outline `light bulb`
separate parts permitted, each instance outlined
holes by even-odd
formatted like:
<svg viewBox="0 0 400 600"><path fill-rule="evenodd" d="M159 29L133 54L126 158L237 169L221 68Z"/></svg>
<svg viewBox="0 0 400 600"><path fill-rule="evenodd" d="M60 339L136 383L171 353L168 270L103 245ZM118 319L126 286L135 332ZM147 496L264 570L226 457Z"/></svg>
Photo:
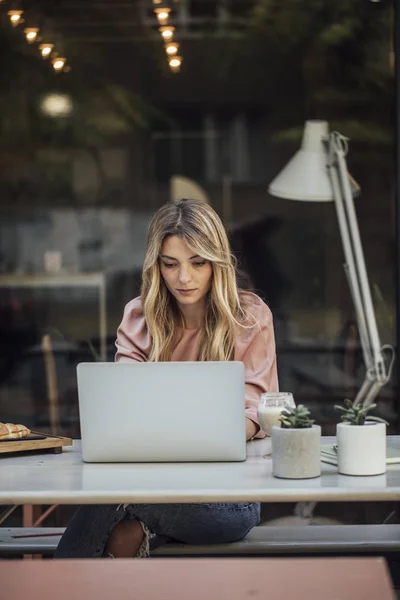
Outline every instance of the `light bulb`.
<svg viewBox="0 0 400 600"><path fill-rule="evenodd" d="M12 25L15 26L22 22L22 17L23 11L21 10L9 10L8 13Z"/></svg>
<svg viewBox="0 0 400 600"><path fill-rule="evenodd" d="M173 26L167 26L159 28L159 30L164 40L168 40L168 41L172 39L175 29Z"/></svg>
<svg viewBox="0 0 400 600"><path fill-rule="evenodd" d="M51 54L53 48L53 44L44 43L39 46L39 48L43 57L46 58Z"/></svg>
<svg viewBox="0 0 400 600"><path fill-rule="evenodd" d="M71 97L65 94L55 94L49 94L43 98L41 104L41 108L42 112L49 116L54 117L67 117L72 113L73 109L73 103Z"/></svg>
<svg viewBox="0 0 400 600"><path fill-rule="evenodd" d="M178 52L179 47L179 43L175 42L170 42L165 45L165 49L167 54L170 55L176 55Z"/></svg>
<svg viewBox="0 0 400 600"><path fill-rule="evenodd" d="M33 43L37 38L37 37L39 30L38 28L25 28L24 31L26 38L29 43Z"/></svg>
<svg viewBox="0 0 400 600"><path fill-rule="evenodd" d="M161 25L165 25L168 21L170 10L169 8L155 8L154 11L158 20Z"/></svg>
<svg viewBox="0 0 400 600"><path fill-rule="evenodd" d="M57 57L58 58L54 58L52 62L54 70L58 71L62 71L66 62L66 60L65 58Z"/></svg>
<svg viewBox="0 0 400 600"><path fill-rule="evenodd" d="M172 71L177 72L179 71L182 63L182 57L180 56L174 56L170 58L169 59L169 65Z"/></svg>

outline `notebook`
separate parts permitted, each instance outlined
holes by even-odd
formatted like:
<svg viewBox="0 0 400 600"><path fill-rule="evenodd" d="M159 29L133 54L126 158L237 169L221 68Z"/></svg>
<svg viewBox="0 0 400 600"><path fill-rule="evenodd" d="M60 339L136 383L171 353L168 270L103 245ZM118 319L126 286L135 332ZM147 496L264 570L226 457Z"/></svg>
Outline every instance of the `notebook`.
<svg viewBox="0 0 400 600"><path fill-rule="evenodd" d="M321 444L321 461L334 465L338 465L337 458L337 453L335 449L337 446L333 444ZM386 464L395 464L400 463L400 449L392 446L391 447L390 442L387 446L387 455Z"/></svg>
<svg viewBox="0 0 400 600"><path fill-rule="evenodd" d="M143 462L244 461L246 456L244 364L238 361L204 362L189 362L80 363L77 368L78 389L83 457L85 462Z"/></svg>

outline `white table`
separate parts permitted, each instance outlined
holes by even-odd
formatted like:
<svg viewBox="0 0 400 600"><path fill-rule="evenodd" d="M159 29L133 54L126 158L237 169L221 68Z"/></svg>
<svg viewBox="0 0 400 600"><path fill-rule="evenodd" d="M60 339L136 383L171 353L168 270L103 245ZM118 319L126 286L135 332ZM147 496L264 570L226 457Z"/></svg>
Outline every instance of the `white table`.
<svg viewBox="0 0 400 600"><path fill-rule="evenodd" d="M373 477L351 477L339 475L335 466L322 463L322 474L320 478L305 480L285 480L272 477L272 460L264 456L270 452L270 440L248 442L248 459L241 463L119 464L86 464L82 462L79 440L59 455L44 454L7 457L3 455L0 459L0 504L61 504L108 503L166 503L259 501L266 502L330 501L400 501L400 465L389 465L386 474ZM389 436L390 443L400 446L400 436ZM334 438L325 437L322 443L333 443Z"/></svg>
<svg viewBox="0 0 400 600"><path fill-rule="evenodd" d="M100 355L102 360L106 360L107 352L106 346L107 336L107 316L106 293L106 280L104 272L94 273L75 273L61 272L56 274L38 273L30 275L20 274L16 274L0 275L0 288L51 288L80 287L84 288L93 287L98 289L99 299L99 323Z"/></svg>

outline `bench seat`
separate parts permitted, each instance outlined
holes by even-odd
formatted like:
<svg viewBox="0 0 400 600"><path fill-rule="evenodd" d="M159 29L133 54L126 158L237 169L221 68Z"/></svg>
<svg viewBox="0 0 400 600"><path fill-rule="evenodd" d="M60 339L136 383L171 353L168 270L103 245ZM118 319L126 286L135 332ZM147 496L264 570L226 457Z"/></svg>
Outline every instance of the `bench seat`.
<svg viewBox="0 0 400 600"><path fill-rule="evenodd" d="M400 525L334 525L274 526L262 525L255 528L242 540L234 543L200 546L194 546L178 543L169 543L157 549L153 555L161 556L240 555L301 554L353 553L358 554L369 553L396 552L400 550ZM0 531L0 556L27 554L35 554L50 555L54 553L64 528L10 528L2 527Z"/></svg>

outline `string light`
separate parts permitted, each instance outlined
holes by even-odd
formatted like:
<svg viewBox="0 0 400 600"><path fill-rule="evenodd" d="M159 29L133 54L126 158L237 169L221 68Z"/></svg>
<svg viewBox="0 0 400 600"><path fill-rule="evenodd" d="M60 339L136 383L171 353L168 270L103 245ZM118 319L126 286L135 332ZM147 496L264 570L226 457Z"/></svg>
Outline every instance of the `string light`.
<svg viewBox="0 0 400 600"><path fill-rule="evenodd" d="M9 10L8 13L11 23L13 26L17 26L19 23L23 22L22 17L23 11L21 10Z"/></svg>
<svg viewBox="0 0 400 600"><path fill-rule="evenodd" d="M159 30L163 38L163 39L168 41L172 39L173 35L174 35L175 27L171 26L166 26L164 27L160 27Z"/></svg>
<svg viewBox="0 0 400 600"><path fill-rule="evenodd" d="M49 57L51 53L53 48L53 44L45 43L41 44L40 43L39 49L43 58L47 58Z"/></svg>
<svg viewBox="0 0 400 600"><path fill-rule="evenodd" d="M72 68L66 65L67 59L63 57L58 57L57 54L53 54L52 62L53 67L56 72L62 72L60 71L69 72ZM7 14L13 27L14 27L24 22L22 16L24 12L23 10L9 10ZM42 41L38 38L39 28L35 27L26 27L24 31L28 43L32 43L36 41ZM51 57L54 45L49 43L43 43L39 45L39 49L43 58ZM0 0L0 4L2 4L4 0ZM155 4L159 2L153 0Z"/></svg>
<svg viewBox="0 0 400 600"><path fill-rule="evenodd" d="M38 28L25 28L24 31L28 43L33 43L37 38L37 37L39 30Z"/></svg>
<svg viewBox="0 0 400 600"><path fill-rule="evenodd" d="M177 55L172 57L171 57L168 59L169 65L172 71L175 72L179 72L182 62L182 57Z"/></svg>
<svg viewBox="0 0 400 600"><path fill-rule="evenodd" d="M155 8L154 11L158 20L161 25L163 25L167 24L170 13L171 12L169 8Z"/></svg>
<svg viewBox="0 0 400 600"><path fill-rule="evenodd" d="M170 8L162 7L155 7L153 10L161 27L159 27L159 31L162 37L169 65L173 72L179 72L182 62L182 57L178 55L179 49L179 43L173 41L174 34L175 30L174 26L167 25L170 16L171 10ZM163 0L152 0L153 5L163 4Z"/></svg>
<svg viewBox="0 0 400 600"><path fill-rule="evenodd" d="M59 72L63 70L66 62L66 58L58 57L57 57L52 60L53 67L55 71Z"/></svg>
<svg viewBox="0 0 400 600"><path fill-rule="evenodd" d="M165 45L165 48L167 55L172 56L172 55L176 55L178 52L179 47L179 43L175 42L170 42Z"/></svg>

